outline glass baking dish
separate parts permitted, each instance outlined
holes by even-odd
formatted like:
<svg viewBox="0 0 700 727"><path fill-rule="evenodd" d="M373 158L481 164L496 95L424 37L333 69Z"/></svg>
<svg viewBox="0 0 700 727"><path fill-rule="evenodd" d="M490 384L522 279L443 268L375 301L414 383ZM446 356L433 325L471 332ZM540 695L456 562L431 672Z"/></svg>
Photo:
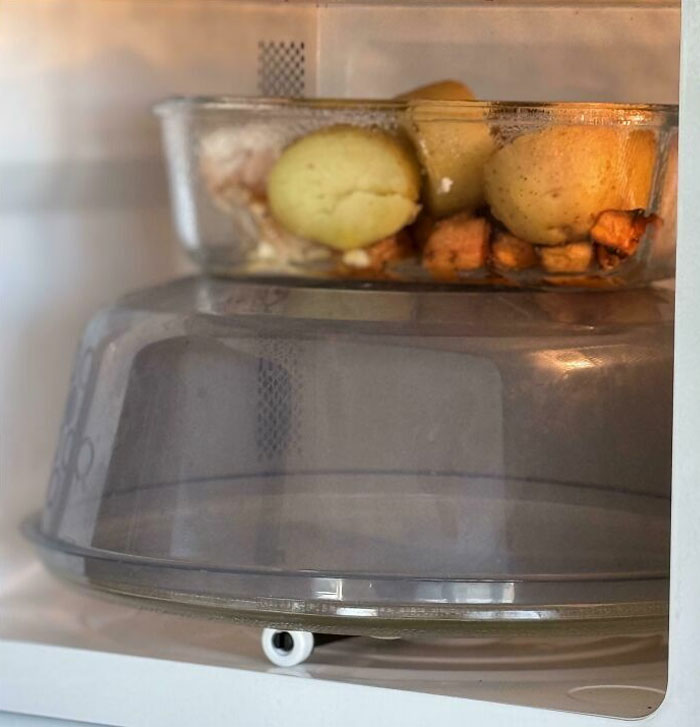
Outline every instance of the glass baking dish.
<svg viewBox="0 0 700 727"><path fill-rule="evenodd" d="M220 274L289 275L296 277L453 283L535 288L551 286L592 287L635 286L674 275L677 156L677 106L574 103L529 103L408 99L388 101L303 100L203 97L167 99L155 108L162 122L176 228L186 249L206 271Z"/></svg>

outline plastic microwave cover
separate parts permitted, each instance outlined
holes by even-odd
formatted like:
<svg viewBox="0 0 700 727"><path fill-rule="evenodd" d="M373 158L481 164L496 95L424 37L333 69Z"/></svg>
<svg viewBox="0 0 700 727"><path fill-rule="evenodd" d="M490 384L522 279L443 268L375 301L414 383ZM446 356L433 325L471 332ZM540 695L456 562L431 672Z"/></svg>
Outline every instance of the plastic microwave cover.
<svg viewBox="0 0 700 727"><path fill-rule="evenodd" d="M286 624L310 619L316 629L328 618L431 625L444 623L602 619L618 615L659 616L664 614L668 572L672 355L672 294L655 288L613 293L469 293L440 290L306 286L189 279L138 294L97 316L87 329L76 362L46 507L31 527L50 565L70 577L109 590Z"/></svg>

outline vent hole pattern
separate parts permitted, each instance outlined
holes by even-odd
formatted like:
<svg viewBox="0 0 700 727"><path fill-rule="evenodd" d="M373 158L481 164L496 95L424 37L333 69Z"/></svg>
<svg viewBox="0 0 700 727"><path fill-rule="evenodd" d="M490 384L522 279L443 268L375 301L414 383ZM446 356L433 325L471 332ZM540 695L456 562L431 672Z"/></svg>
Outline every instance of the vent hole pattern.
<svg viewBox="0 0 700 727"><path fill-rule="evenodd" d="M303 378L300 365L300 354L296 345L284 340L263 341L257 368L257 398L256 445L259 461L271 464L301 453L299 423L301 419L301 402L303 398Z"/></svg>
<svg viewBox="0 0 700 727"><path fill-rule="evenodd" d="M305 89L305 61L306 55L304 42L287 41L259 41L258 46L258 88L260 93L265 96L300 97L304 95Z"/></svg>

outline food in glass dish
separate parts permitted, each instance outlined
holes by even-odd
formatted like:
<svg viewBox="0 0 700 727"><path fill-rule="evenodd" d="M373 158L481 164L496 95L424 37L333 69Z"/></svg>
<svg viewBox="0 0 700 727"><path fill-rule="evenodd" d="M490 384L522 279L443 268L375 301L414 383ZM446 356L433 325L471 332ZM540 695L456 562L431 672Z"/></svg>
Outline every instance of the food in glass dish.
<svg viewBox="0 0 700 727"><path fill-rule="evenodd" d="M282 273L295 275L518 286L567 285L582 287L635 284L672 273L675 208L675 112L671 108L584 104L514 104L476 101L470 88L454 80L424 86L389 102L203 100L170 112L182 145L194 143L190 177L199 180L195 199L179 211L183 236L205 266L216 272ZM177 180L182 166L171 158L171 179ZM222 224L222 213L230 221L228 234Z"/></svg>

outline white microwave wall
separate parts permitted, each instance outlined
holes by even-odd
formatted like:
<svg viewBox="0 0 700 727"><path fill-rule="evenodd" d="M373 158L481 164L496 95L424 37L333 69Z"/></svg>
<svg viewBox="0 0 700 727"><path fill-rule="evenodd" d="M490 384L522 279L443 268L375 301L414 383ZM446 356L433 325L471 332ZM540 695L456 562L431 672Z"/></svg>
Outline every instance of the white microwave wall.
<svg viewBox="0 0 700 727"><path fill-rule="evenodd" d="M481 99L544 101L588 101L677 103L680 17L677 6L657 3L633 3L638 7L587 5L558 6L532 3L476 3L449 7L415 6L407 7L367 5L325 8L318 15L318 94L324 96L390 96L417 85L444 78L456 78L469 84Z"/></svg>

